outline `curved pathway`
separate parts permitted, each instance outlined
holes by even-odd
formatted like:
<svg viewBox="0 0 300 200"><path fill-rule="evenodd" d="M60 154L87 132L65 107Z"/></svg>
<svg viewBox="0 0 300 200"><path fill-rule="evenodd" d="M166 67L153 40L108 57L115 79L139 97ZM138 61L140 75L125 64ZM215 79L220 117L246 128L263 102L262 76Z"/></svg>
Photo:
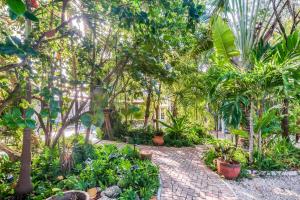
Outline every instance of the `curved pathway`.
<svg viewBox="0 0 300 200"><path fill-rule="evenodd" d="M153 154L152 159L154 163L158 165L160 169L161 187L158 196L158 200L236 200L238 199L232 189L215 173L208 169L200 158L202 157L205 146L197 146L196 148L188 147L184 148L162 147L148 146L138 145L139 150L150 150ZM101 141L102 144L115 144L119 147L124 145L124 143L118 143L110 141Z"/></svg>
<svg viewBox="0 0 300 200"><path fill-rule="evenodd" d="M203 152L204 148L202 145L195 148L177 148L163 147L141 146L140 149L149 150L153 152L153 162L157 164L160 168L161 186L161 190L158 199L165 200L200 200L204 199L211 200L235 200L237 199L234 193L221 178L209 169L208 169L200 158Z"/></svg>

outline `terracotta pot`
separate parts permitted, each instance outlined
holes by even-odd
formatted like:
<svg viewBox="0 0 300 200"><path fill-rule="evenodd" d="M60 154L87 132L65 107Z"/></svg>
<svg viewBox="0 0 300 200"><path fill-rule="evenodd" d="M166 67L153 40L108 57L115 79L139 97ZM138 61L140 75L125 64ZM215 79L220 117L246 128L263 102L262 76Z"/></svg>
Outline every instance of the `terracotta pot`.
<svg viewBox="0 0 300 200"><path fill-rule="evenodd" d="M53 196L46 199L47 200L71 200L75 199L80 200L88 200L90 199L89 195L85 192L76 190L69 190L71 191L67 191L63 193L63 196Z"/></svg>
<svg viewBox="0 0 300 200"><path fill-rule="evenodd" d="M154 144L154 145L161 146L165 143L164 142L163 136L154 136L154 138L152 140Z"/></svg>
<svg viewBox="0 0 300 200"><path fill-rule="evenodd" d="M231 162L225 161L221 159L217 159L217 170L218 174L222 175L227 179L231 180L235 179L239 176L241 168L240 163L236 162Z"/></svg>
<svg viewBox="0 0 300 200"><path fill-rule="evenodd" d="M140 152L140 156L142 160L151 160L152 158L152 152L151 151L143 150L141 151Z"/></svg>

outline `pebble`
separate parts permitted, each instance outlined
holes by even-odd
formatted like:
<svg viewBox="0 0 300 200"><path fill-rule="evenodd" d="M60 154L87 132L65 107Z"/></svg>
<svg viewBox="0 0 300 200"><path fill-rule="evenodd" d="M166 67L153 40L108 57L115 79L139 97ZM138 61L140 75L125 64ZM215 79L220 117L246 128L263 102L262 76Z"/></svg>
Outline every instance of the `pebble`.
<svg viewBox="0 0 300 200"><path fill-rule="evenodd" d="M101 193L101 197L105 197L104 196L111 198L117 198L121 193L121 189L117 186L112 186L107 188Z"/></svg>
<svg viewBox="0 0 300 200"><path fill-rule="evenodd" d="M298 175L296 176L276 176L256 177L252 179L244 179L240 181L233 181L225 180L237 195L239 199L244 200L254 200L252 199L261 200L300 200L300 176Z"/></svg>

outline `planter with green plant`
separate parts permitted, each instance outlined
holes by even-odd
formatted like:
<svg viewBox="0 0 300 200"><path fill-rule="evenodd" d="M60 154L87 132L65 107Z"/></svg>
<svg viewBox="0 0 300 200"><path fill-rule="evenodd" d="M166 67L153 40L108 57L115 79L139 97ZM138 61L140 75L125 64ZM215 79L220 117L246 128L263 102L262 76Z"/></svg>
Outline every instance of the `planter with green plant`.
<svg viewBox="0 0 300 200"><path fill-rule="evenodd" d="M240 148L235 147L232 143L226 141L220 140L216 140L212 147L205 153L204 160L207 165L212 169L217 171L218 173L219 174L223 176L227 179L236 179L239 175L241 171L241 167L245 165L248 161L245 152Z"/></svg>
<svg viewBox="0 0 300 200"><path fill-rule="evenodd" d="M227 179L236 179L239 175L241 170L241 166L239 162L234 159L234 155L235 147L230 145L225 145L223 146L219 146L215 148L217 152L221 152L221 156L216 160L217 166L217 172L221 175L225 177Z"/></svg>

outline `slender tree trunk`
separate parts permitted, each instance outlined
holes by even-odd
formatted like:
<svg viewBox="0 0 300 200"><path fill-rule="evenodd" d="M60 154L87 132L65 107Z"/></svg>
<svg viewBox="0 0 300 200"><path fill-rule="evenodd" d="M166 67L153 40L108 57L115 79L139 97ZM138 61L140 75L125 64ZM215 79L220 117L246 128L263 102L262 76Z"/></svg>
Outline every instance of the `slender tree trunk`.
<svg viewBox="0 0 300 200"><path fill-rule="evenodd" d="M145 129L148 125L148 123L150 115L150 107L151 103L152 87L151 83L150 81L148 87L147 92L146 107L144 121L144 127Z"/></svg>
<svg viewBox="0 0 300 200"><path fill-rule="evenodd" d="M289 101L286 97L283 102L283 106L282 113L284 115L281 123L282 133L282 137L288 140L289 140L289 119L288 121L289 113Z"/></svg>
<svg viewBox="0 0 300 200"><path fill-rule="evenodd" d="M159 126L160 112L159 113L160 109L160 104L161 94L160 96L161 92L161 84L159 84L159 92L157 101L157 105L155 107L156 121L155 120L156 130L159 131Z"/></svg>
<svg viewBox="0 0 300 200"><path fill-rule="evenodd" d="M258 135L258 149L261 154L262 148L262 134L261 130L259 130ZM258 112L259 116L259 119L262 120L264 107L264 97L262 101L261 102L261 104L259 110L259 114Z"/></svg>
<svg viewBox="0 0 300 200"><path fill-rule="evenodd" d="M95 81L93 80L95 80L96 56L96 22L94 21L92 29L92 39L93 43L92 58L92 63L93 61L91 68L90 92L90 104L89 109L91 114L94 114L94 103L93 98L94 100ZM91 127L89 126L86 131L85 143L88 144L90 139L89 139L90 137Z"/></svg>
<svg viewBox="0 0 300 200"><path fill-rule="evenodd" d="M173 107L172 112L173 117L177 117L178 113L177 104L177 98L176 96L173 103Z"/></svg>
<svg viewBox="0 0 300 200"><path fill-rule="evenodd" d="M254 141L254 121L253 123L254 107L253 102L251 99L250 105L249 122L249 159L250 163L253 163L253 157Z"/></svg>
<svg viewBox="0 0 300 200"><path fill-rule="evenodd" d="M45 138L45 145L49 147L50 147L52 140L52 133L53 127L51 117L51 112L49 112L47 119ZM50 60L50 72L48 78L48 88L53 95L54 78L55 74L55 67L54 67L52 62ZM47 106L48 107L51 105L42 105L42 108ZM53 56L54 58L54 55Z"/></svg>
<svg viewBox="0 0 300 200"><path fill-rule="evenodd" d="M124 97L124 101L125 115L125 123L128 124L128 108L127 97L127 93L125 90Z"/></svg>
<svg viewBox="0 0 300 200"><path fill-rule="evenodd" d="M112 109L107 109L109 108L103 110L104 114L104 118L105 132L108 137L109 140L113 140L114 138L112 131L111 119L111 115Z"/></svg>
<svg viewBox="0 0 300 200"><path fill-rule="evenodd" d="M78 83L77 66L77 62L74 46L73 41L72 39L72 43L71 41L73 51L72 56L73 73L75 74L73 74L75 85L74 84L75 96L75 113L76 117L77 117L79 113L78 112L79 103L78 100ZM78 121L76 121L75 124L75 132L76 138L79 134L78 129Z"/></svg>

